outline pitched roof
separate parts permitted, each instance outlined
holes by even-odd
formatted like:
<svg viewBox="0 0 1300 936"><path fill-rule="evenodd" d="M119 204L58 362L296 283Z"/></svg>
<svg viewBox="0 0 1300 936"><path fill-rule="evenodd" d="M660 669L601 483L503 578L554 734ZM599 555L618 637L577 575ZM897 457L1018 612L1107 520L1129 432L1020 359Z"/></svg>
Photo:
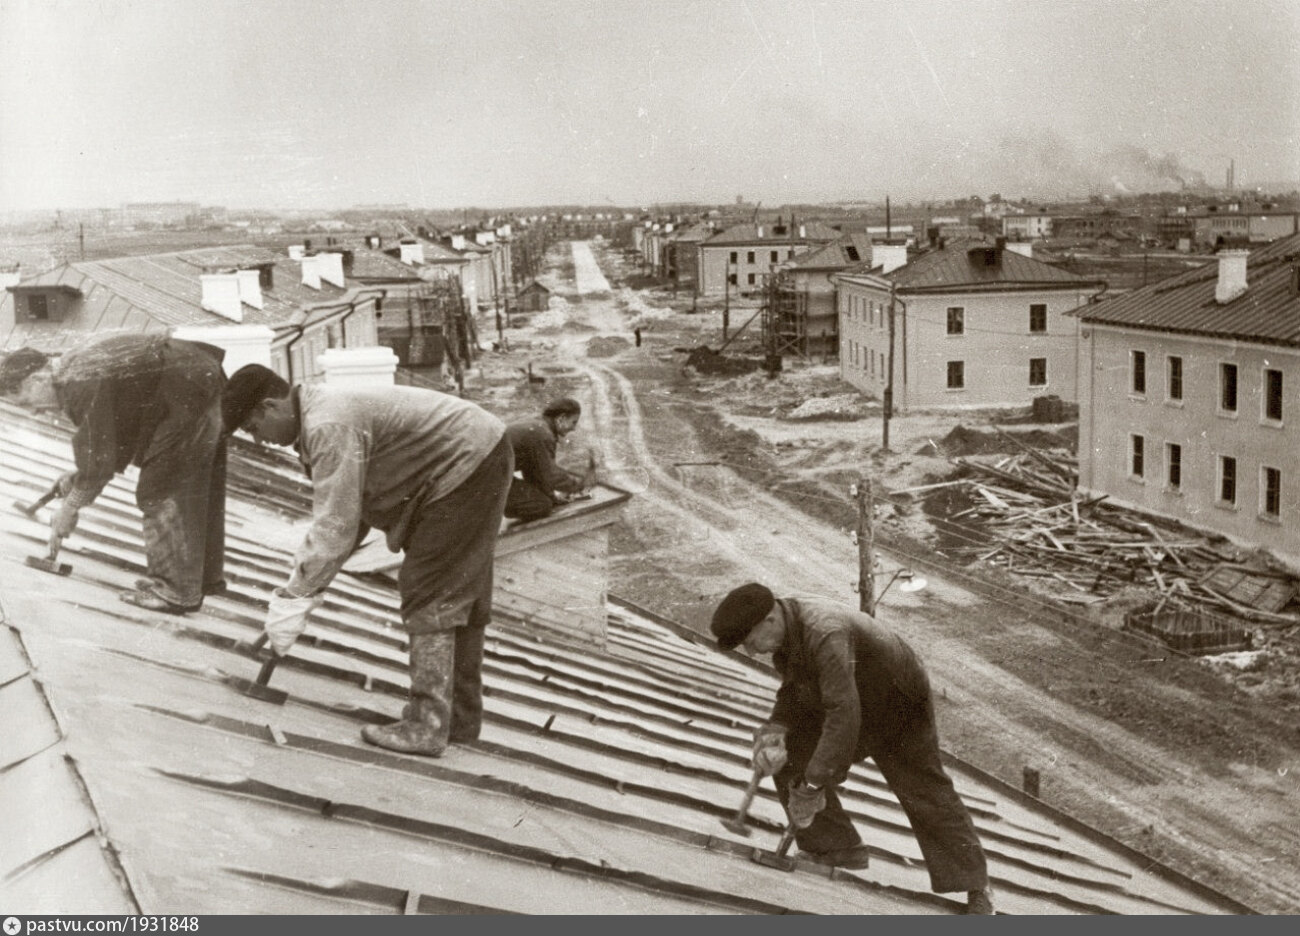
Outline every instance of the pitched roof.
<svg viewBox="0 0 1300 936"><path fill-rule="evenodd" d="M991 264L985 262L985 251L998 250L994 245L983 241L962 240L925 252L885 276L895 282L900 290L959 291L993 291L1006 288L1038 288L1085 287L1093 281L1010 250L999 250L998 262Z"/></svg>
<svg viewBox="0 0 1300 936"><path fill-rule="evenodd" d="M24 555L45 553L47 514L33 520L11 509L0 529L0 712L0 892L10 913L469 913L953 913L962 900L934 895L906 817L874 764L855 764L842 796L873 848L869 870L836 873L803 860L791 874L754 863L753 848L773 849L785 818L766 782L751 809L753 837L734 836L718 821L733 814L750 774L750 730L767 716L776 682L772 674L651 613L617 600L601 610L608 637L603 647L565 637L515 610L502 574L485 657L484 737L433 760L368 748L358 737L359 726L396 717L407 693L406 659L391 580L342 572L321 610L270 681L290 695L282 707L245 696L231 679L251 680L259 665L248 643L260 632L268 589L283 582L309 512L309 490L289 457L237 443L232 450L227 531L227 595L209 598L202 611L178 619L125 606L114 595L144 570L132 478L118 476L83 516L60 559L73 565L71 576L56 577L23 564ZM1010 913L1239 913L1243 908L953 759L948 766L986 845L999 908ZM68 427L0 403L0 502L31 500L71 465ZM507 530L501 544L559 575L572 574L572 542L590 545L591 526L612 508L595 503L561 519ZM547 553L545 538L573 530L568 551Z"/></svg>
<svg viewBox="0 0 1300 936"><path fill-rule="evenodd" d="M832 241L840 237L840 232L818 221L777 224L771 223L745 223L729 227L703 242L705 246L761 245L771 243L807 243ZM800 235L800 228L804 228L804 233Z"/></svg>
<svg viewBox="0 0 1300 936"><path fill-rule="evenodd" d="M1300 298L1292 288L1294 271L1300 260L1300 235L1292 235L1251 251L1247 259L1247 289L1242 295L1223 305L1215 300L1219 264L1211 264L1085 307L1079 313L1082 321L1125 326L1133 328L1300 346Z"/></svg>
<svg viewBox="0 0 1300 936"><path fill-rule="evenodd" d="M790 261L788 265L795 269L844 269L862 263L869 263L872 257L871 240L863 231L840 235L836 241L814 248Z"/></svg>

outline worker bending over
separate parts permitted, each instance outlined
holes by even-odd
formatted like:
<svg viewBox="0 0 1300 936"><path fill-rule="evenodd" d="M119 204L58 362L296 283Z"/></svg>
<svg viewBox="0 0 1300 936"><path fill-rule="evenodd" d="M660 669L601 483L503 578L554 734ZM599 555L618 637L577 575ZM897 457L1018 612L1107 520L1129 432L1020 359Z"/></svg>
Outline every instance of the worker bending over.
<svg viewBox="0 0 1300 936"><path fill-rule="evenodd" d="M557 442L576 428L581 412L580 404L572 398L565 397L554 400L545 407L540 418L511 422L507 427L507 434L514 452L516 475L511 485L504 516L521 521L529 521L549 516L557 505L565 503L595 483L594 458L589 454L588 466L581 478L556 465Z"/></svg>
<svg viewBox="0 0 1300 936"><path fill-rule="evenodd" d="M867 867L867 851L834 789L847 778L851 764L872 757L906 813L920 847L935 892L967 891L967 913L992 913L985 856L968 812L942 767L929 680L920 661L908 644L866 614L827 600L808 598L776 599L769 589L753 582L730 591L715 611L710 625L720 648L729 650L741 645L752 654L773 654L773 664L782 679L769 721L755 732L754 767L772 777L796 831L795 839L806 858L827 865L851 868Z"/></svg>
<svg viewBox="0 0 1300 936"><path fill-rule="evenodd" d="M205 595L223 591L226 448L221 419L221 400L225 379L221 364L225 352L213 346L160 336L121 334L91 340L66 352L57 361L32 347L15 350L0 365L0 394L34 411L62 410L76 427L72 442L76 468L56 482L63 501L51 520L51 556L78 525L79 510L93 502L113 476L133 463L140 468L135 497L143 516L143 534L148 576L119 597L141 608L175 614L198 610Z"/></svg>
<svg viewBox="0 0 1300 936"><path fill-rule="evenodd" d="M503 423L473 403L436 391L410 387L346 388L312 385L293 388L268 368L250 364L232 375L225 399L225 424L245 431L258 441L294 447L313 485L313 521L294 559L291 577L270 599L265 628L274 652L284 655L301 633L326 588L371 527L383 530L391 551L404 553L398 579L402 622L410 637L410 700L400 721L388 726L366 726L361 733L367 742L393 750L440 757L449 743L477 739L481 728L484 632L491 615L494 550L514 461Z"/></svg>

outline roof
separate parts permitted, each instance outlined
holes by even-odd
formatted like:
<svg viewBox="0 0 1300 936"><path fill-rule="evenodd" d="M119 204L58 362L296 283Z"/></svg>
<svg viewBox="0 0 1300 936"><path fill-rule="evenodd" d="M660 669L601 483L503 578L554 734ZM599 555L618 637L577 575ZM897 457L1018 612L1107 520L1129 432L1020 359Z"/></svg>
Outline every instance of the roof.
<svg viewBox="0 0 1300 936"><path fill-rule="evenodd" d="M541 290L547 293L552 293L552 290L538 280L533 280L519 290L520 294L531 291Z"/></svg>
<svg viewBox="0 0 1300 936"><path fill-rule="evenodd" d="M83 516L60 559L74 568L61 578L24 565L23 556L44 553L47 513L31 520L8 506L16 498L29 502L71 465L68 427L0 403L0 602L0 824L0 898L9 913L716 913L788 912L941 914L959 912L964 895L934 896L906 816L873 764L855 765L842 796L873 849L870 869L836 873L802 860L788 873L752 862L752 849L773 849L784 818L766 782L751 808L753 836L740 838L719 822L733 814L749 776L750 730L768 714L776 682L772 674L666 620L617 599L601 607L602 643L568 638L516 609L498 559L498 597L486 647L484 736L437 759L404 756L362 744L358 728L397 716L407 691L406 660L393 583L372 573L340 573L308 630L270 680L290 697L281 707L243 695L230 678L252 679L259 665L248 644L260 631L267 591L284 580L309 510L309 490L289 456L236 443L231 452L227 533L229 594L208 599L202 611L178 619L125 606L114 595L144 569L132 478L118 476ZM1245 909L953 759L949 768L985 843L999 909L1012 913L1214 913ZM593 544L597 523L614 522L617 493L563 516L506 530L499 549L569 574L573 543ZM547 553L548 537L570 548Z"/></svg>
<svg viewBox="0 0 1300 936"><path fill-rule="evenodd" d="M707 247L758 245L773 243L807 243L832 241L840 237L840 232L819 221L807 221L782 224L768 223L761 224L745 223L730 227L702 242ZM801 236L799 231L802 226L804 232Z"/></svg>
<svg viewBox="0 0 1300 936"><path fill-rule="evenodd" d="M352 254L352 263L348 276L353 279L370 281L377 280L421 280L418 270L381 250L361 247L349 248Z"/></svg>
<svg viewBox="0 0 1300 936"><path fill-rule="evenodd" d="M1003 249L996 264L985 264L982 251L996 251L995 245L983 241L963 240L921 253L884 277L896 283L900 291L995 291L1008 288L1023 289L1082 288L1094 282L1036 259Z"/></svg>
<svg viewBox="0 0 1300 936"><path fill-rule="evenodd" d="M1251 251L1247 259L1247 289L1241 296L1223 305L1215 300L1219 264L1210 264L1086 307L1078 313L1083 321L1141 329L1264 342L1295 347L1300 345L1300 298L1292 289L1293 270L1300 260L1300 235L1293 235Z"/></svg>
<svg viewBox="0 0 1300 936"><path fill-rule="evenodd" d="M872 240L864 231L841 235L836 241L814 248L790 261L787 265L793 269L808 270L833 269L843 269L862 263L869 263L872 257Z"/></svg>

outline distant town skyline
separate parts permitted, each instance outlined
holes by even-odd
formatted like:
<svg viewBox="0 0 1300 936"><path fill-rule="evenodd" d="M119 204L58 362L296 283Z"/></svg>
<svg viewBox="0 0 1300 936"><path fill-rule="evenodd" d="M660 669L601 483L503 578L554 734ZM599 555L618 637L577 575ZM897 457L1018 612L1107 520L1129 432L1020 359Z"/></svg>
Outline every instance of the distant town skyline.
<svg viewBox="0 0 1300 936"><path fill-rule="evenodd" d="M1041 198L1223 186L1232 160L1237 186L1296 185L1300 177L1300 4L1287 0L1059 0L1042 3L1004 0L729 0L708 2L348 0L0 0L0 211L112 207L131 202L189 201L228 207L290 210L401 203L433 209L569 204L625 206L670 202L773 204L877 199L936 200L990 193Z"/></svg>

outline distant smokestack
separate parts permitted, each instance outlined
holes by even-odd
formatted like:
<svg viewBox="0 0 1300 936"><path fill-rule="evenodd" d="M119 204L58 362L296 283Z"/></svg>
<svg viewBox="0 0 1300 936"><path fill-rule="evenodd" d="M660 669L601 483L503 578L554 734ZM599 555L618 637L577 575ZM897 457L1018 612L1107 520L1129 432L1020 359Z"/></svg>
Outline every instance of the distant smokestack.
<svg viewBox="0 0 1300 936"><path fill-rule="evenodd" d="M1223 250L1218 253L1219 262L1218 279L1215 294L1215 301L1220 304L1227 304L1242 295L1247 290L1247 261L1249 250Z"/></svg>

